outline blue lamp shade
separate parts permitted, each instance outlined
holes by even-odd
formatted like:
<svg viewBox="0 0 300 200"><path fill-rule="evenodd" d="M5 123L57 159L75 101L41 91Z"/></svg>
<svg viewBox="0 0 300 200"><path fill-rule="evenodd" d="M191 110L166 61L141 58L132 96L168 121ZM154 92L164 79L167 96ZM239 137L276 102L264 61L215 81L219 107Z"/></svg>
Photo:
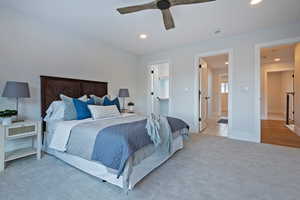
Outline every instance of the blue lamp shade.
<svg viewBox="0 0 300 200"><path fill-rule="evenodd" d="M24 82L22 82L8 81L5 86L4 90L2 94L2 97L15 98L29 98L30 96L29 86L28 83Z"/></svg>
<svg viewBox="0 0 300 200"><path fill-rule="evenodd" d="M129 90L127 89L120 89L119 92L119 97L129 97Z"/></svg>

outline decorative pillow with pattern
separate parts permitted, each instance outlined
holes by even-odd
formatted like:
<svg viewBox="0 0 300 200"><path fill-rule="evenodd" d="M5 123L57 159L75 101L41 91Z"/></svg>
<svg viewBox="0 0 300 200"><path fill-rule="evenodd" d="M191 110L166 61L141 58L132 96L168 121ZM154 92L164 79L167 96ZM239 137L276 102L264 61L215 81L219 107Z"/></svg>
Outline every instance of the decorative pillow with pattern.
<svg viewBox="0 0 300 200"><path fill-rule="evenodd" d="M120 116L120 113L116 106L117 105L106 106L92 105L88 105L88 107L91 113L93 119L100 119L114 117Z"/></svg>
<svg viewBox="0 0 300 200"><path fill-rule="evenodd" d="M77 118L77 113L73 102L73 98L69 97L65 95L61 94L60 97L62 101L63 101L65 106L64 115L64 120L68 121L71 120L76 120ZM85 95L79 98L78 99L82 101L88 101L87 95Z"/></svg>
<svg viewBox="0 0 300 200"><path fill-rule="evenodd" d="M104 99L106 97L110 98L110 96L108 95L102 96L104 97L99 97L95 95L90 95L90 96L94 101L96 105L103 105Z"/></svg>

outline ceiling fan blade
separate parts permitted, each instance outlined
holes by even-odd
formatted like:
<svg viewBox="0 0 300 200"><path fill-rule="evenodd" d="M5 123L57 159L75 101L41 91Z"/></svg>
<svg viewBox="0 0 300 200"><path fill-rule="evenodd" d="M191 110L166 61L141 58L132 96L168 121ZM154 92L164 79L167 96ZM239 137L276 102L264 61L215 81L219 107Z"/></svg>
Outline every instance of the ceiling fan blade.
<svg viewBox="0 0 300 200"><path fill-rule="evenodd" d="M168 30L174 28L175 28L175 24L171 13L169 9L165 9L160 11L162 11L162 13L164 22L166 30Z"/></svg>
<svg viewBox="0 0 300 200"><path fill-rule="evenodd" d="M212 2L217 0L170 0L170 2L172 6L181 5L192 4L201 3Z"/></svg>
<svg viewBox="0 0 300 200"><path fill-rule="evenodd" d="M150 9L156 9L157 7L155 0L154 2L149 3L140 5L127 7L121 8L119 8L117 9L120 14L127 14L140 11Z"/></svg>

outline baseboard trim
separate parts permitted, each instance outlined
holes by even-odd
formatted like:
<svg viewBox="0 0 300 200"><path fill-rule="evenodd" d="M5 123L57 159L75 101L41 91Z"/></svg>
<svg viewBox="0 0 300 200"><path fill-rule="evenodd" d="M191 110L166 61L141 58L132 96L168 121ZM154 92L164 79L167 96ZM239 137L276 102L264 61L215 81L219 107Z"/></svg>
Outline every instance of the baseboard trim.
<svg viewBox="0 0 300 200"><path fill-rule="evenodd" d="M260 136L259 137L254 135L252 131L252 133L248 132L238 131L234 130L236 131L230 131L228 135L228 138L236 140L251 142L257 143L261 143Z"/></svg>

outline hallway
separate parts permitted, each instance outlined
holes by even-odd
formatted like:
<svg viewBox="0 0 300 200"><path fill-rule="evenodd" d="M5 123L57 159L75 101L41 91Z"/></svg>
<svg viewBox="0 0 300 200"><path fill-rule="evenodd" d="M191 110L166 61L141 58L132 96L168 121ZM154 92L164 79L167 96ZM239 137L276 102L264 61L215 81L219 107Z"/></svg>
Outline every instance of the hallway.
<svg viewBox="0 0 300 200"><path fill-rule="evenodd" d="M293 147L300 148L300 136L296 135L297 134L291 131L285 126L285 122L284 121L276 120L262 120L261 127L261 131L262 135L261 139L262 143L274 144L277 145Z"/></svg>
<svg viewBox="0 0 300 200"><path fill-rule="evenodd" d="M217 119L207 119L206 121L207 125L206 129L201 132L202 133L207 135L218 136L227 137L228 135L228 124L218 123L219 119L219 118Z"/></svg>

